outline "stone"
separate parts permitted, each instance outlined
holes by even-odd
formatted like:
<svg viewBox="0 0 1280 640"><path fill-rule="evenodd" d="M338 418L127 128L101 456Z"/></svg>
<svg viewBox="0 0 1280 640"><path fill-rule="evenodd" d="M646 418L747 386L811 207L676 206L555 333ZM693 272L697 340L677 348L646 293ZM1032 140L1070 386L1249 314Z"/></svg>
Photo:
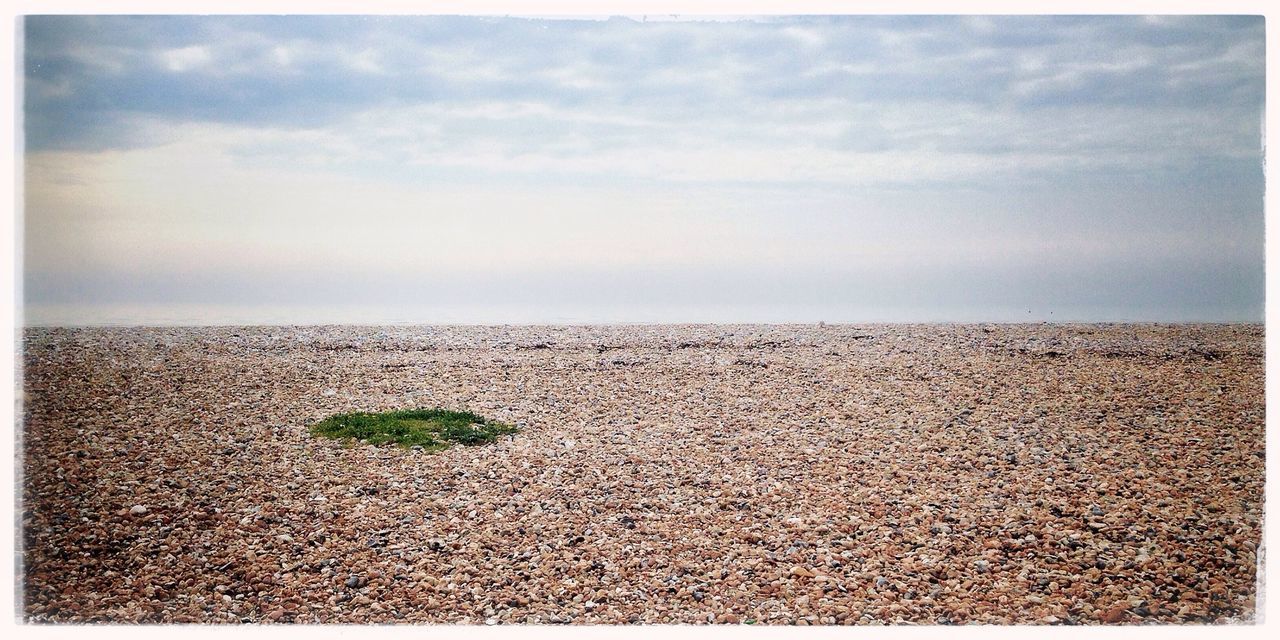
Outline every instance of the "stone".
<svg viewBox="0 0 1280 640"><path fill-rule="evenodd" d="M71 328L26 327L22 331L23 439L23 507L25 618L32 623L216 623L265 621L282 609L278 622L376 624L540 623L675 624L742 619L761 624L1207 624L1253 620L1265 479L1264 326L1258 325L1160 325L985 325L771 326ZM523 427L508 440L429 453L316 439L307 432L310 422L336 412L413 406L461 407ZM130 518L132 505L165 505Z"/></svg>
<svg viewBox="0 0 1280 640"><path fill-rule="evenodd" d="M1128 615L1128 608L1127 603L1119 603L1107 609L1103 612L1099 616L1102 621L1109 624L1119 623L1125 620Z"/></svg>

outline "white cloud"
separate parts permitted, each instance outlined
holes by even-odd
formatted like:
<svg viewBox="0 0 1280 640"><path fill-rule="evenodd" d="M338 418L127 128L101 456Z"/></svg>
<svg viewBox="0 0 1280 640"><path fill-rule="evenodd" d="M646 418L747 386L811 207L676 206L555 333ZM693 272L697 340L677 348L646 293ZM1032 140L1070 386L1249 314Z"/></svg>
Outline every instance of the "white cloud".
<svg viewBox="0 0 1280 640"><path fill-rule="evenodd" d="M937 196L917 186L931 182L967 185L982 177L1004 180L1032 168L1060 169L1082 161L1071 153L1021 153L1002 156L936 151L843 152L811 148L746 148L722 145L589 150L566 157L545 153L519 153L491 141L413 155L398 168L359 144L368 131L358 124L328 130L295 131L183 124L169 136L174 142L159 147L95 153L45 152L28 159L28 249L32 268L54 268L73 259L88 269L231 269L274 261L299 266L318 259L399 273L438 273L463 263L468 270L495 271L552 267L596 269L704 265L738 268L770 262L794 267L853 261L888 269L915 263L967 264L1055 255L1074 260L1107 257L1132 249L1133 235L1097 236L1097 228L1061 231L1044 237L990 222L1009 213L938 202L938 213L963 214L949 222L917 204L904 207L877 196L879 184L912 184L924 203ZM1140 237L1147 247L1184 252L1213 245L1181 232L1145 229ZM644 189L602 181L601 177L630 179L665 187ZM470 181L438 177L459 169L476 172ZM798 222L807 217L828 222L809 228ZM1221 227L1218 239L1240 240ZM813 191L812 182L827 183L831 190ZM847 196L848 188L865 189L867 195ZM243 155L248 144L262 155ZM571 180L547 181L554 175L568 175ZM353 163L368 170L353 174Z"/></svg>
<svg viewBox="0 0 1280 640"><path fill-rule="evenodd" d="M165 50L158 54L164 67L170 71L177 72L185 72L205 66L213 60L209 47L205 46L189 46L185 47Z"/></svg>
<svg viewBox="0 0 1280 640"><path fill-rule="evenodd" d="M63 53L71 60L110 75L119 74L127 68L131 53L123 47L77 45L66 48Z"/></svg>
<svg viewBox="0 0 1280 640"><path fill-rule="evenodd" d="M289 46L281 44L271 48L272 57L279 66L286 67L291 65L294 59L294 54Z"/></svg>
<svg viewBox="0 0 1280 640"><path fill-rule="evenodd" d="M381 55L377 49L367 48L360 51L345 56L345 62L350 69L363 73L372 74L383 74L387 72L380 61Z"/></svg>
<svg viewBox="0 0 1280 640"><path fill-rule="evenodd" d="M806 49L813 50L822 46L827 43L827 38L817 30L806 28L792 26L782 29L783 34L794 39Z"/></svg>

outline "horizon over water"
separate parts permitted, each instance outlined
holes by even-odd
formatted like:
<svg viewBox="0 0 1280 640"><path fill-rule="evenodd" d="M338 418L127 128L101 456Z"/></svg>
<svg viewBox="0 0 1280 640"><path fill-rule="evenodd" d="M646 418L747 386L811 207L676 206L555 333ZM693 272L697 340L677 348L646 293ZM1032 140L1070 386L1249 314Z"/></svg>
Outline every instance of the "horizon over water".
<svg viewBox="0 0 1280 640"><path fill-rule="evenodd" d="M1135 313L1100 307L1078 307L1041 310L988 305L952 310L875 307L851 305L721 305L637 307L610 305L559 305L540 307L525 305L444 305L440 306L332 305L124 304L109 305L31 304L17 308L20 327L94 326L175 326L408 325L584 325L607 324L814 324L821 322L834 324L1069 323L1209 323L1262 324L1266 320L1263 311L1156 309Z"/></svg>

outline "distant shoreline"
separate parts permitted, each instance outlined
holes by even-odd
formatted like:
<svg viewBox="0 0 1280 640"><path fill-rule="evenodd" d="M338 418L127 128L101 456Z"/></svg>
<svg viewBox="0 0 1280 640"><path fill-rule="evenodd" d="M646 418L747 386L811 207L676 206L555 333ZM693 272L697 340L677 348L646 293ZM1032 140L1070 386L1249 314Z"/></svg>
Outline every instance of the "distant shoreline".
<svg viewBox="0 0 1280 640"><path fill-rule="evenodd" d="M935 326L974 327L987 326L1015 327L1052 326L1092 326L1105 327L1128 326L1165 326L1182 327L1205 326L1265 326L1265 321L1218 321L1212 320L1172 321L1108 321L1068 320L1064 321L913 321L891 322L702 322L534 322L397 322L375 323L274 323L150 324L146 323L26 324L18 325L23 329L41 329L154 328L161 329L272 328L362 328L395 327L399 328L418 327L499 327L522 328L562 327L720 327L749 326L774 327L918 327Z"/></svg>

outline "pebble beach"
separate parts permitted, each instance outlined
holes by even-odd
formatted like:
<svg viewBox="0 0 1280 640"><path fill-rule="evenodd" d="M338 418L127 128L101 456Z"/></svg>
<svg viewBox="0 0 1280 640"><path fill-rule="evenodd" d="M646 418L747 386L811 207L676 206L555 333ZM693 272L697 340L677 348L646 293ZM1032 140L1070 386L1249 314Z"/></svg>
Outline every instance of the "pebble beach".
<svg viewBox="0 0 1280 640"><path fill-rule="evenodd" d="M1265 477L1263 327L1259 325L973 325L711 325L71 328L25 328L20 353L21 612L31 623L680 624L834 625L1057 624L1111 625L1249 623L1255 616ZM519 427L493 443L430 452L315 437L307 427L335 413L420 408L466 410Z"/></svg>

